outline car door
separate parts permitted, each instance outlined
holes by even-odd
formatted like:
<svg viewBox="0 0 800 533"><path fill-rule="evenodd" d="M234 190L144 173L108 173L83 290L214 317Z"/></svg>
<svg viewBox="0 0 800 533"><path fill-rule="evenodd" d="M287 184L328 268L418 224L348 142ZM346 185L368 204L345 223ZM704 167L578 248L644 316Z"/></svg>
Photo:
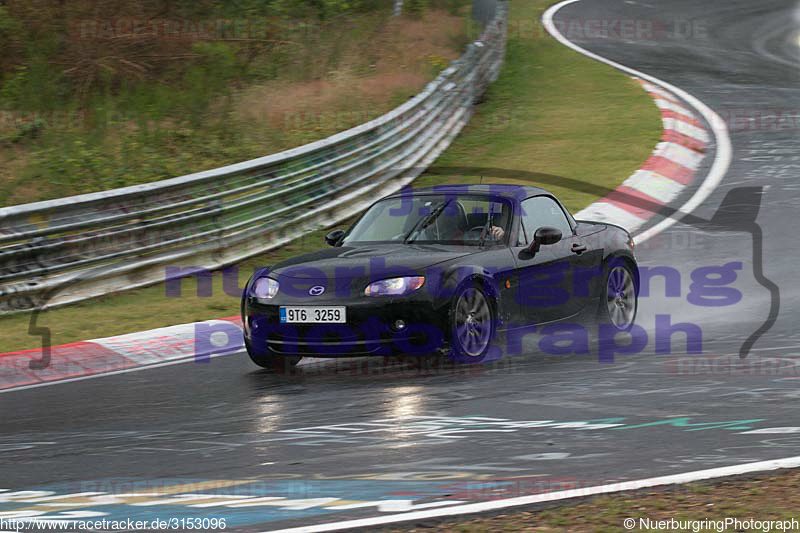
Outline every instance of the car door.
<svg viewBox="0 0 800 533"><path fill-rule="evenodd" d="M500 227L503 231L500 239L494 239L488 235L484 235L484 246L478 261L487 279L491 279L495 290L499 297L497 301L497 317L500 321L498 329L505 329L518 315L518 305L515 298L514 281L516 274L516 267L508 240L510 232L513 208L510 202L496 198L491 199L483 198L467 198L459 199L461 206L459 211L464 213L466 218L466 228L476 230L471 235L477 240L487 222L487 217L492 217L492 226ZM474 257L469 261L476 261Z"/></svg>
<svg viewBox="0 0 800 533"><path fill-rule="evenodd" d="M525 324L539 324L564 319L576 314L590 301L589 294L579 289L576 294L575 282L585 276L579 272L576 278L576 269L590 269L595 261L587 245L580 236L575 234L574 227L561 206L553 197L543 195L529 198L521 202L520 227L516 244L512 249L517 269L518 288L516 297L519 313L518 320ZM542 227L554 227L562 232L561 242L550 245L543 245L534 253L529 252L529 245L533 240L536 230Z"/></svg>

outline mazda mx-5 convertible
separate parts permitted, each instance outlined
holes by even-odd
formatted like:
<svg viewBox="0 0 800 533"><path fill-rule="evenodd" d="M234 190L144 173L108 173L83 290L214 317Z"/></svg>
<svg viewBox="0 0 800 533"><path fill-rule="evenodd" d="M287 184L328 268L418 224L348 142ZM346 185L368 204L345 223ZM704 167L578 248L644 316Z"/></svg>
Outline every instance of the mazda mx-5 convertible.
<svg viewBox="0 0 800 533"><path fill-rule="evenodd" d="M324 237L330 248L292 258L256 273L245 286L242 302L245 346L254 363L270 369L279 364L295 364L302 356L331 357L370 355L446 353L457 361L476 362L483 360L498 333L560 321L598 320L623 332L631 329L637 313L638 271L630 233L612 224L576 220L553 194L539 188L510 185L449 185L413 190L409 188L375 202L348 230L334 229Z"/></svg>

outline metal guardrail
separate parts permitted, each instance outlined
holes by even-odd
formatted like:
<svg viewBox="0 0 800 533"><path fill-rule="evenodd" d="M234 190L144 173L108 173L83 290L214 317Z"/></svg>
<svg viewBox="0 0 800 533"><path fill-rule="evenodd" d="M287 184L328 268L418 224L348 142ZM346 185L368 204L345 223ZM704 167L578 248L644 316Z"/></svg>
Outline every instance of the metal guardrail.
<svg viewBox="0 0 800 533"><path fill-rule="evenodd" d="M479 40L470 44L465 53L409 101L377 119L319 141L257 159L162 181L30 204L0 208L0 315L59 305L117 291L151 284L165 279L165 265L180 261L181 265L214 269L279 246L314 228L332 225L357 213L380 196L394 192L410 182L443 151L469 119L473 105L498 73L505 53L507 6L500 2L494 19L486 26Z"/></svg>

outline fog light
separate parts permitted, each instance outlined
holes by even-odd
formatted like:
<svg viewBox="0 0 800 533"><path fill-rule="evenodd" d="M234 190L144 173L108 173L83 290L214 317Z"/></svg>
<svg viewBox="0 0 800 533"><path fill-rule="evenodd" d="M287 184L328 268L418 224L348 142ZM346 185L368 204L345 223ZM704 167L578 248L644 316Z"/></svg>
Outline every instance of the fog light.
<svg viewBox="0 0 800 533"><path fill-rule="evenodd" d="M394 322L393 328L397 331L404 329L406 327L406 323L402 320L399 319Z"/></svg>

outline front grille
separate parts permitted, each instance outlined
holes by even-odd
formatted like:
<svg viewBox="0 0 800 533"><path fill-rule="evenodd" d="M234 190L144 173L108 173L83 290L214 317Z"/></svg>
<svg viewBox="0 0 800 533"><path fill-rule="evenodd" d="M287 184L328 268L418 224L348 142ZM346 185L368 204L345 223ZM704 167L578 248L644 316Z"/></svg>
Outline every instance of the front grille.
<svg viewBox="0 0 800 533"><path fill-rule="evenodd" d="M390 335L382 335L378 341L373 338L368 341L362 334L354 338L342 339L332 337L327 339L323 336L322 340L308 340L303 336L298 337L272 332L267 337L267 344L269 349L277 353L292 355L360 355L374 354L389 355L394 345L394 338ZM419 346L425 346L427 339L424 333L410 337L410 343Z"/></svg>

